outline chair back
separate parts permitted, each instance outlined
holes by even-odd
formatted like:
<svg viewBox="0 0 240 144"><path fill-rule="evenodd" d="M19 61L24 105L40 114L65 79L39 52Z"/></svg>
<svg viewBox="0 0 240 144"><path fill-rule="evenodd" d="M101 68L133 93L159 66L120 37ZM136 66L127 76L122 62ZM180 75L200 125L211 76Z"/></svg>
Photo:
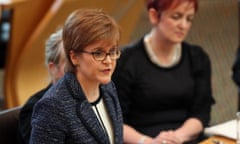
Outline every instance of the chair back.
<svg viewBox="0 0 240 144"><path fill-rule="evenodd" d="M21 108L20 106L12 108L6 110L0 111L0 143L3 144L16 144L20 143L19 140L20 140L18 128L19 117L19 113Z"/></svg>

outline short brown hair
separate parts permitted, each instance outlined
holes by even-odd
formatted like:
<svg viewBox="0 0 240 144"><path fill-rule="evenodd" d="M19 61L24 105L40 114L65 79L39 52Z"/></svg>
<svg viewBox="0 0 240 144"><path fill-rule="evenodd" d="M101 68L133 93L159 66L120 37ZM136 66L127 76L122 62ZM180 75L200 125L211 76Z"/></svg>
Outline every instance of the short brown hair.
<svg viewBox="0 0 240 144"><path fill-rule="evenodd" d="M115 42L119 45L120 35L120 31L119 27L117 23L111 16L106 14L106 13L99 9L79 9L70 14L65 23L63 27L63 42L67 60L66 61L66 71L74 72L75 68L70 58L69 53L71 50L75 53L77 53L81 52L84 48L93 43L102 40L107 40Z"/></svg>

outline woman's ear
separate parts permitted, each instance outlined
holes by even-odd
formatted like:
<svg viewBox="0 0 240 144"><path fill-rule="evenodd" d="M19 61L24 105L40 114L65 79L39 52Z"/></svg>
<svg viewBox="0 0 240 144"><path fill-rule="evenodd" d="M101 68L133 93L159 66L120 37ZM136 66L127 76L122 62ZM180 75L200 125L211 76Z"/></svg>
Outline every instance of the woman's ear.
<svg viewBox="0 0 240 144"><path fill-rule="evenodd" d="M150 8L148 11L148 13L149 19L152 25L157 25L159 21L159 14L154 8Z"/></svg>
<svg viewBox="0 0 240 144"><path fill-rule="evenodd" d="M49 62L48 65L48 69L51 76L55 75L57 70L56 67L56 66L53 62Z"/></svg>
<svg viewBox="0 0 240 144"><path fill-rule="evenodd" d="M77 54L72 51L72 50L69 52L69 56L73 64L74 65L78 65L78 56L76 55Z"/></svg>

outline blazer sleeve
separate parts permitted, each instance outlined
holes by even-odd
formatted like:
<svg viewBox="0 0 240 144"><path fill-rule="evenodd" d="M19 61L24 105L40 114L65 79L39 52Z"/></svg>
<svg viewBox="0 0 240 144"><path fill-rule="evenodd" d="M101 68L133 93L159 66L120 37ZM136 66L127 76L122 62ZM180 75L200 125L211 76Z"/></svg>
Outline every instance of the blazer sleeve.
<svg viewBox="0 0 240 144"><path fill-rule="evenodd" d="M29 143L29 140L31 132L31 119L33 111L33 108L34 106L37 102L51 86L51 83L48 87L38 92L29 98L29 99L24 105L21 109L19 117L19 126L20 136L22 140L26 143Z"/></svg>
<svg viewBox="0 0 240 144"><path fill-rule="evenodd" d="M32 130L30 140L30 144L40 144L44 143L53 144L60 144L64 142L65 141L65 137L66 129L64 123L64 115L63 108L62 110L60 105L59 107L59 103L57 104L58 101L55 99L43 99L38 102L35 106L33 111L32 124Z"/></svg>

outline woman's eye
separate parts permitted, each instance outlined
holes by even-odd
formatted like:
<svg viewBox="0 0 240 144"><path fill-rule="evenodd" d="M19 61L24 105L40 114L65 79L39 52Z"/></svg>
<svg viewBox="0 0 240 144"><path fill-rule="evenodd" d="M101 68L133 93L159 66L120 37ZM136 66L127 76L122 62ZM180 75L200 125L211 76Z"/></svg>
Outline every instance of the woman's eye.
<svg viewBox="0 0 240 144"><path fill-rule="evenodd" d="M104 52L99 51L93 52L93 54L97 56L104 54L102 53Z"/></svg>
<svg viewBox="0 0 240 144"><path fill-rule="evenodd" d="M191 17L187 17L187 21L189 22L193 22L193 19L195 18Z"/></svg>
<svg viewBox="0 0 240 144"><path fill-rule="evenodd" d="M118 50L115 49L113 49L108 52L110 53L114 53Z"/></svg>
<svg viewBox="0 0 240 144"><path fill-rule="evenodd" d="M174 14L176 15L172 15L171 17L176 20L180 19L182 17L178 14Z"/></svg>

